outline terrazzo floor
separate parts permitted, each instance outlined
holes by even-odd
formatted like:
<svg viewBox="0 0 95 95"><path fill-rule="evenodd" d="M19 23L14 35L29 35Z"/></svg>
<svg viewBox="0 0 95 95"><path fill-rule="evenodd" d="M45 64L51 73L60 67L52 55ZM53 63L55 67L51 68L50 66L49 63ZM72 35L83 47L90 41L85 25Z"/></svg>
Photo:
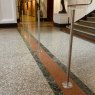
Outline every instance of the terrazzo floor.
<svg viewBox="0 0 95 95"><path fill-rule="evenodd" d="M85 84L95 93L95 44L84 40L76 37L74 37L73 48L72 58L72 62L71 71ZM51 27L43 26L45 27L41 27L41 43L54 55L65 65L67 66L68 59L68 55L69 39L69 34L67 34L62 31L61 32L59 28L52 27L50 26ZM31 26L29 29L30 34L32 34L36 39L38 38L37 27Z"/></svg>
<svg viewBox="0 0 95 95"><path fill-rule="evenodd" d="M31 54L30 53L22 38L17 30L18 29L12 28L14 29L7 28L9 29L0 29L0 95L54 95L54 94L52 90L48 84L48 83L42 73L35 61Z"/></svg>

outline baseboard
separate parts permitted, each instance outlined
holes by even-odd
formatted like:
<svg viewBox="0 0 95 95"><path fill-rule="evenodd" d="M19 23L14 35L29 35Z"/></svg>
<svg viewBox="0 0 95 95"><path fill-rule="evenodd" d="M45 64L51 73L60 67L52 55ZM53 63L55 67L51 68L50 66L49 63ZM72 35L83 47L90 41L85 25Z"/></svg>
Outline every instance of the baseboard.
<svg viewBox="0 0 95 95"><path fill-rule="evenodd" d="M46 18L40 18L41 23L43 21L48 21L48 19Z"/></svg>
<svg viewBox="0 0 95 95"><path fill-rule="evenodd" d="M20 19L17 19L17 22L20 22Z"/></svg>
<svg viewBox="0 0 95 95"><path fill-rule="evenodd" d="M12 28L17 27L17 23L7 23L3 24L0 24L0 28Z"/></svg>
<svg viewBox="0 0 95 95"><path fill-rule="evenodd" d="M54 26L59 27L65 27L69 24L62 24L54 23L53 22Z"/></svg>

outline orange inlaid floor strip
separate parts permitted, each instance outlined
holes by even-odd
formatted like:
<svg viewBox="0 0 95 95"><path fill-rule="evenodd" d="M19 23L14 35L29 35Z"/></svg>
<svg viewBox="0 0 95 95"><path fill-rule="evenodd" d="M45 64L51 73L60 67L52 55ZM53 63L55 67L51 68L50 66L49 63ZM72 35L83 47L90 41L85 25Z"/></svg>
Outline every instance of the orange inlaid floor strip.
<svg viewBox="0 0 95 95"><path fill-rule="evenodd" d="M73 87L69 89L67 89L63 88L62 83L66 81L67 77L66 73L56 64L58 63L54 63L56 62L43 50L44 49L40 47L40 51L42 52L37 53L37 55L40 60L44 65L48 71L54 79L56 83L62 91L63 91L64 95L86 95L77 85L72 79L70 79L71 83L72 81ZM30 37L30 36L27 32L23 32L23 36L27 41L30 45L30 46L32 49L32 51L36 51L37 49L37 42L34 38Z"/></svg>

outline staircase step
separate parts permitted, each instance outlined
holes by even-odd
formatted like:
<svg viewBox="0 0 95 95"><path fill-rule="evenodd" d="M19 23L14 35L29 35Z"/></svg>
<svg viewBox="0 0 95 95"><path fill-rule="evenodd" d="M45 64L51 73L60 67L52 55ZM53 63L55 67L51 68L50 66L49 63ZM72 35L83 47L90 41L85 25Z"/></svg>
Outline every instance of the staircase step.
<svg viewBox="0 0 95 95"><path fill-rule="evenodd" d="M78 36L84 39L91 40L89 41L94 41L95 43L95 34L90 33L76 29L74 29L74 35ZM66 27L69 29L70 29L70 27ZM70 32L70 31L69 30L69 32Z"/></svg>
<svg viewBox="0 0 95 95"><path fill-rule="evenodd" d="M87 21L91 21L95 22L95 17L87 17Z"/></svg>
<svg viewBox="0 0 95 95"><path fill-rule="evenodd" d="M90 33L95 34L95 28L90 26L78 24L79 23L75 23L74 25L74 29L81 30L79 31L84 31Z"/></svg>
<svg viewBox="0 0 95 95"><path fill-rule="evenodd" d="M74 24L74 31L73 32L75 33L73 34L84 39L85 37L85 39L89 39L90 41L94 41L95 43L95 12L94 12L90 14L93 14L91 16L93 17L87 17L87 20L80 20L75 23ZM70 31L70 27L66 27L69 29ZM69 30L68 32L70 32Z"/></svg>
<svg viewBox="0 0 95 95"><path fill-rule="evenodd" d="M81 30L74 29L74 34L77 35L87 38L87 39L95 41L95 34L90 33L83 31L79 31Z"/></svg>
<svg viewBox="0 0 95 95"><path fill-rule="evenodd" d="M82 25L93 27L95 27L95 22L82 20L78 20L80 21L76 22Z"/></svg>
<svg viewBox="0 0 95 95"><path fill-rule="evenodd" d="M95 17L95 13L92 13L92 16Z"/></svg>

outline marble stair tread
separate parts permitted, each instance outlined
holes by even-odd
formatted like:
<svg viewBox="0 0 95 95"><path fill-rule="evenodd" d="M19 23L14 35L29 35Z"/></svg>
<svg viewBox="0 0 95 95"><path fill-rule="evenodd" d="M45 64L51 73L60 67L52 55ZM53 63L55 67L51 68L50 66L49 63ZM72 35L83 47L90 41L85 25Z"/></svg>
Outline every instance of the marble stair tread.
<svg viewBox="0 0 95 95"><path fill-rule="evenodd" d="M90 26L78 24L79 23L74 23L74 25L81 26L86 28L95 29L95 28Z"/></svg>
<svg viewBox="0 0 95 95"><path fill-rule="evenodd" d="M93 21L91 21L79 20L79 22L83 22L88 23L95 24L95 22Z"/></svg>
<svg viewBox="0 0 95 95"><path fill-rule="evenodd" d="M87 17L87 21L94 21L95 23L95 17L91 16L93 17Z"/></svg>
<svg viewBox="0 0 95 95"><path fill-rule="evenodd" d="M95 17L86 17L89 18L95 19Z"/></svg>
<svg viewBox="0 0 95 95"><path fill-rule="evenodd" d="M78 32L87 34L87 35L95 37L95 34L90 33L83 31L76 29L73 30Z"/></svg>
<svg viewBox="0 0 95 95"><path fill-rule="evenodd" d="M92 21L80 20L76 22L79 24L84 25L92 27L95 27L95 22Z"/></svg>
<svg viewBox="0 0 95 95"><path fill-rule="evenodd" d="M88 25L83 25L76 23L74 23L74 25L81 26L86 28L95 29L94 27L86 26ZM70 26L67 26L65 27L70 29Z"/></svg>
<svg viewBox="0 0 95 95"><path fill-rule="evenodd" d="M84 31L78 29L74 29L74 31L76 31L87 35L95 37L95 34L94 34ZM70 29L70 26L67 26L68 29Z"/></svg>

